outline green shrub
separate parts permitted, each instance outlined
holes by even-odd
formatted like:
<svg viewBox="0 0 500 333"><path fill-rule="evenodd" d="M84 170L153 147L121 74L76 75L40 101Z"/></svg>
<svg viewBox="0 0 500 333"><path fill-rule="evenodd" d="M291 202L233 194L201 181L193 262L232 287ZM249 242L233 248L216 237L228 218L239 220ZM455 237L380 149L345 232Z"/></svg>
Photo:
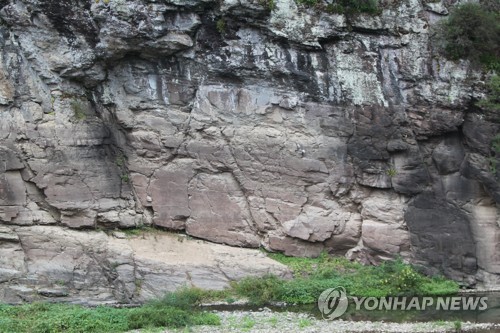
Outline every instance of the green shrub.
<svg viewBox="0 0 500 333"><path fill-rule="evenodd" d="M255 326L256 322L255 319L251 318L251 317L247 315L245 316L244 316L241 322L241 328L245 331L247 331L251 329Z"/></svg>
<svg viewBox="0 0 500 333"><path fill-rule="evenodd" d="M74 118L78 121L83 121L87 119L87 112L85 103L81 100L77 99L73 99L70 103L70 105L72 109L74 114Z"/></svg>
<svg viewBox="0 0 500 333"><path fill-rule="evenodd" d="M418 289L420 294L424 295L433 296L443 296L456 294L459 289L458 285L455 281L447 279L443 277L431 277L433 278L424 279L420 285Z"/></svg>
<svg viewBox="0 0 500 333"><path fill-rule="evenodd" d="M304 328L308 327L312 325L312 323L311 319L307 318L303 318L299 319L299 328L303 329Z"/></svg>
<svg viewBox="0 0 500 333"><path fill-rule="evenodd" d="M10 313L9 319L17 321L17 325L6 330L0 322L0 332L27 332L48 333L69 332L67 333L88 332L104 332L108 331L118 332L128 330L128 326L125 313L119 309L105 308L100 308L90 309L77 306L54 304L33 304L13 308L16 309Z"/></svg>
<svg viewBox="0 0 500 333"><path fill-rule="evenodd" d="M390 295L448 295L456 293L459 288L457 283L443 278L431 278L423 275L414 268L400 260L388 261L376 266L365 266L355 262L351 262L342 257L330 257L324 253L317 258L303 258L287 257L281 254L270 254L269 256L290 267L296 279L285 281L269 276L264 280L255 278L243 280L242 285L236 284L235 289L238 294L248 297L255 303L265 303L273 300L299 304L305 304L314 303L321 292L328 288L340 286L344 287L350 296L373 297L382 297Z"/></svg>
<svg viewBox="0 0 500 333"><path fill-rule="evenodd" d="M500 75L493 75L490 79L487 84L488 93L486 98L478 102L478 106L487 109L494 111L500 111Z"/></svg>
<svg viewBox="0 0 500 333"><path fill-rule="evenodd" d="M216 21L216 28L217 30L220 34L224 34L226 30L226 23L224 19L222 18L221 18Z"/></svg>
<svg viewBox="0 0 500 333"><path fill-rule="evenodd" d="M318 258L313 258L289 257L279 253L270 253L269 257L286 265L293 271L295 277L306 277L311 275L323 278L328 278L333 274L355 272L364 266L360 264L349 260L343 257L332 257L323 251Z"/></svg>
<svg viewBox="0 0 500 333"><path fill-rule="evenodd" d="M214 313L206 312L198 312L193 315L192 313L191 320L191 325L206 325L217 326L221 325L221 321L219 316Z"/></svg>
<svg viewBox="0 0 500 333"><path fill-rule="evenodd" d="M276 0L258 0L260 4L266 8L270 11L274 10L275 6L276 6L275 1Z"/></svg>
<svg viewBox="0 0 500 333"><path fill-rule="evenodd" d="M130 179L129 175L127 174L122 174L120 177L122 181L122 182L126 183L129 183Z"/></svg>
<svg viewBox="0 0 500 333"><path fill-rule="evenodd" d="M161 306L157 303L133 309L130 309L127 316L129 329L136 329L148 327L169 327L176 328L197 325L220 325L220 318L216 315L212 313L202 312L197 312L190 309L167 306ZM184 306L187 304L181 304Z"/></svg>
<svg viewBox="0 0 500 333"><path fill-rule="evenodd" d="M297 304L310 304L316 302L320 294L326 289L340 285L338 280L332 279L316 279L296 279L284 282L281 288L279 299L288 303Z"/></svg>
<svg viewBox="0 0 500 333"><path fill-rule="evenodd" d="M421 282L423 277L418 273L410 266L405 266L389 276L384 282L389 285L393 291L397 293L402 292L406 290L416 291L416 290Z"/></svg>
<svg viewBox="0 0 500 333"><path fill-rule="evenodd" d="M283 281L275 276L271 275L261 277L248 277L232 285L236 293L241 296L248 298L249 302L253 304L264 304L279 300L282 293L281 289Z"/></svg>
<svg viewBox="0 0 500 333"><path fill-rule="evenodd" d="M386 173L390 178L395 177L398 173L398 171L393 167L392 167L388 169L387 168Z"/></svg>
<svg viewBox="0 0 500 333"><path fill-rule="evenodd" d="M163 297L159 299L148 302L147 305L157 308L172 307L179 308L185 310L190 310L194 307L198 305L202 299L204 295L204 291L198 288L190 288L184 287L174 292L168 293Z"/></svg>
<svg viewBox="0 0 500 333"><path fill-rule="evenodd" d="M500 50L500 14L496 11L487 2L481 3L465 3L456 7L451 11L450 16L439 25L438 35L440 46L446 57L452 60L467 59L476 64L482 64L492 69L498 68L500 64L499 60Z"/></svg>
<svg viewBox="0 0 500 333"><path fill-rule="evenodd" d="M124 156L120 154L116 156L115 161L116 165L119 167L124 167L125 163L125 161L126 161Z"/></svg>
<svg viewBox="0 0 500 333"><path fill-rule="evenodd" d="M135 309L131 309L128 315L129 328L136 329L147 327L183 327L187 326L191 323L189 311L172 307L163 307L145 306Z"/></svg>

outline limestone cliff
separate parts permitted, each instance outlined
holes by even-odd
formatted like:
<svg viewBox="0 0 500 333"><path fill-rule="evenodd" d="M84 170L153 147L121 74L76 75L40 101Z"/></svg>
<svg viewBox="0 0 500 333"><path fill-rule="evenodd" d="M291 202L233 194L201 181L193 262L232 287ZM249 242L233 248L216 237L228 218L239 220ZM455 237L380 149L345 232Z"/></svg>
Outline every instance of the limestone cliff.
<svg viewBox="0 0 500 333"><path fill-rule="evenodd" d="M153 225L217 243L240 247L263 248L297 256L315 256L323 250L374 263L397 255L470 285L496 286L500 285L500 186L489 161L491 141L500 129L499 117L474 107L474 102L483 97L485 74L471 68L467 62L450 62L437 55L430 40L435 23L448 13L450 1L432 2L425 0L382 1L380 15L340 15L298 5L292 0L261 1L257 0L2 0L0 6L0 298L11 301L32 299L32 294L90 299L131 301L143 299L187 281L193 284L220 287L236 276L225 269L203 271L195 284L188 270L180 276L164 259L131 254L134 246L92 229L116 229ZM284 268L276 266L273 272L286 275ZM262 262L256 273L269 271ZM66 288L56 288L61 278Z"/></svg>

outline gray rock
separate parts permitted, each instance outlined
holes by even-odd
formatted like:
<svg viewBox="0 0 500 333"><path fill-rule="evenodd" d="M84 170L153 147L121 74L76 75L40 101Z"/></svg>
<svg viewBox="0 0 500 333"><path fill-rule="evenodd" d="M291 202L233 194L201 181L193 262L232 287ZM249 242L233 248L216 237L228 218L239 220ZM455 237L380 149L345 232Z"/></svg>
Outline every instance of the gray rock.
<svg viewBox="0 0 500 333"><path fill-rule="evenodd" d="M450 137L452 138L447 138L434 149L432 156L434 162L440 174L447 174L455 172L459 170L462 162L464 158L464 150L457 137Z"/></svg>
<svg viewBox="0 0 500 333"><path fill-rule="evenodd" d="M16 233L12 230L8 228L4 227L0 227L0 241L5 242L15 242L15 243L19 242L19 238Z"/></svg>
<svg viewBox="0 0 500 333"><path fill-rule="evenodd" d="M425 9L431 12L441 15L446 15L449 13L447 9L442 2L426 2L425 5Z"/></svg>
<svg viewBox="0 0 500 333"><path fill-rule="evenodd" d="M69 290L65 288L55 288L53 289L46 288L42 289L39 289L37 292L39 295L50 298L59 297L67 297L69 294Z"/></svg>
<svg viewBox="0 0 500 333"><path fill-rule="evenodd" d="M207 174L200 173L193 178L189 185L188 191L190 199L189 202L192 212L186 224L186 230L188 234L220 243L232 245L251 247L258 247L260 243L258 236L254 234L254 230L253 221L246 198L241 190L237 181L233 175L225 173L216 176Z"/></svg>
<svg viewBox="0 0 500 333"><path fill-rule="evenodd" d="M139 302L156 297L185 285L209 289L222 289L228 287L230 282L248 276L259 276L271 273L284 278L290 277L290 272L286 267L268 258L257 250L234 248L186 238L167 233L145 234L137 236L115 238L102 232L89 232L69 230L60 227L36 226L34 227L19 227L10 232L21 240L16 242L10 242L13 237L9 238L10 247L5 246L3 240L0 249L0 262L2 266L0 273L0 291L2 295L10 295L4 300L11 302L32 301L47 298L57 298L64 301L95 302Z"/></svg>

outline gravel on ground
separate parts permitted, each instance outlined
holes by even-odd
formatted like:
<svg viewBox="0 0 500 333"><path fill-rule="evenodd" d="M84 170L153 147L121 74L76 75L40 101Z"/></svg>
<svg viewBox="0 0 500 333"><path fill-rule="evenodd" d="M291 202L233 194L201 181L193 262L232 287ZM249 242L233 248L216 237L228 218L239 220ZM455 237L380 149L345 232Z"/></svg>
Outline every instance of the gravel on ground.
<svg viewBox="0 0 500 333"><path fill-rule="evenodd" d="M188 329L166 330L157 330L149 331L145 330L137 331L142 333L151 332L165 333L178 332L211 333L219 332L228 333L316 333L322 332L337 333L350 333L377 333L381 332L402 333L423 333L490 332L500 333L500 324L461 322L451 322L443 321L400 323L360 321L332 320L321 320L304 313L284 312L274 312L269 309L265 308L261 311L215 311L221 319L221 326L195 326Z"/></svg>

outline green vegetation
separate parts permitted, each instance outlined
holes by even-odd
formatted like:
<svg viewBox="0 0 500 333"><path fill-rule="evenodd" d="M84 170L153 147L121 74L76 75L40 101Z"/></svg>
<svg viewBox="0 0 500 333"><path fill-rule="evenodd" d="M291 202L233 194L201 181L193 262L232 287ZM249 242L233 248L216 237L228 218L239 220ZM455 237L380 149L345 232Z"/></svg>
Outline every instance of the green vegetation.
<svg viewBox="0 0 500 333"><path fill-rule="evenodd" d="M378 0L335 0L331 3L326 5L320 0L296 0L298 4L300 4L309 7L313 7L327 11L329 13L340 14L344 14L350 16L365 13L363 14L377 15L381 13L381 9L379 5Z"/></svg>
<svg viewBox="0 0 500 333"><path fill-rule="evenodd" d="M155 225L145 225L141 223L133 227L124 229L114 229L124 233L129 237L143 237L149 235L155 236L161 234L167 234L176 236L178 242L183 242L187 239L191 239L191 237L187 235L181 233L177 233L164 229L160 227L156 227Z"/></svg>
<svg viewBox="0 0 500 333"><path fill-rule="evenodd" d="M448 19L443 21L439 27L438 36L440 40L439 44L445 56L452 60L467 59L476 64L481 64L490 69L498 70L500 67L499 54L500 56L500 14L494 0L491 0L478 3L465 3L456 7L452 10Z"/></svg>
<svg viewBox="0 0 500 333"><path fill-rule="evenodd" d="M271 325L273 328L277 326L278 322L278 318L275 316L274 316L270 318L269 321Z"/></svg>
<svg viewBox="0 0 500 333"><path fill-rule="evenodd" d="M392 177L396 176L398 172L397 171L394 167L392 167L388 169L387 168L386 173L387 175L392 178Z"/></svg>
<svg viewBox="0 0 500 333"><path fill-rule="evenodd" d="M220 325L220 318L214 314L200 311L194 308L199 300L198 293L182 288L179 292L167 294L163 299L151 302L139 308L121 309L108 307L86 308L81 306L60 304L34 303L29 305L15 306L0 305L0 332L10 333L23 332L51 333L108 332L125 332L132 329L162 327L176 328L197 325Z"/></svg>
<svg viewBox="0 0 500 333"><path fill-rule="evenodd" d="M379 15L381 12L381 8L380 8L377 0L337 0L330 4L327 5L326 10L330 13L343 14L350 15L354 15L363 13L373 15ZM297 0L300 1L315 1L313 0Z"/></svg>
<svg viewBox="0 0 500 333"><path fill-rule="evenodd" d="M157 235L162 233L169 234L175 234L169 231L163 230L165 229L158 228L153 225L152 226L148 225L140 224L132 228L123 229L119 229L119 231L124 233L125 234L130 237L134 237L150 235Z"/></svg>
<svg viewBox="0 0 500 333"><path fill-rule="evenodd" d="M384 263L378 266L365 266L355 262L351 262L344 258L336 258L323 255L315 259L287 257L280 254L270 254L271 257L289 266L293 271L295 276L294 280L284 281L274 276L267 276L263 278L246 278L232 286L237 295L247 297L251 303L262 304L277 301L282 301L295 304L307 304L316 302L321 292L328 288L339 286L344 286L350 296L366 296L381 297L391 295L422 295L433 296L455 294L459 288L457 283L440 277L427 277L420 273L413 267L404 263L400 260Z"/></svg>
<svg viewBox="0 0 500 333"><path fill-rule="evenodd" d="M496 74L492 76L487 84L488 94L486 98L478 102L478 106L489 110L496 111L500 111L500 76Z"/></svg>
<svg viewBox="0 0 500 333"><path fill-rule="evenodd" d="M119 168L120 172L120 177L123 183L128 183L130 182L130 179L126 165L126 159L124 155L120 153L118 153L115 158L115 163L118 168Z"/></svg>
<svg viewBox="0 0 500 333"><path fill-rule="evenodd" d="M248 331L252 329L254 327L256 323L254 319L249 316L245 316L242 320L240 325L243 330L244 331Z"/></svg>
<svg viewBox="0 0 500 333"><path fill-rule="evenodd" d="M125 165L125 158L124 156L120 154L121 155L116 156L115 162L117 166L122 167L126 166Z"/></svg>
<svg viewBox="0 0 500 333"><path fill-rule="evenodd" d="M220 34L224 34L226 29L226 23L224 19L222 18L221 18L216 21L216 28L217 30Z"/></svg>
<svg viewBox="0 0 500 333"><path fill-rule="evenodd" d="M196 289L191 289L183 288L176 292L167 294L161 299L153 301L142 307L134 309L130 312L129 317L130 322L129 326L133 329L151 326L156 327L183 327L195 325L220 325L220 318L214 314L205 312L196 311L196 307L199 303L204 295L203 291Z"/></svg>
<svg viewBox="0 0 500 333"><path fill-rule="evenodd" d="M299 328L303 329L304 328L308 327L312 325L312 323L311 319L307 318L303 318L299 319Z"/></svg>
<svg viewBox="0 0 500 333"><path fill-rule="evenodd" d="M147 233L152 233L157 232L158 229L148 226L141 225L136 227L127 229L121 229L122 232L129 236L138 236L143 235Z"/></svg>
<svg viewBox="0 0 500 333"><path fill-rule="evenodd" d="M78 121L82 121L86 120L87 117L86 108L85 104L80 100L78 99L73 99L70 103L70 105L73 111L75 119Z"/></svg>
<svg viewBox="0 0 500 333"><path fill-rule="evenodd" d="M275 10L274 9L276 5L274 0L259 0L259 2L262 6L266 7L269 11Z"/></svg>

